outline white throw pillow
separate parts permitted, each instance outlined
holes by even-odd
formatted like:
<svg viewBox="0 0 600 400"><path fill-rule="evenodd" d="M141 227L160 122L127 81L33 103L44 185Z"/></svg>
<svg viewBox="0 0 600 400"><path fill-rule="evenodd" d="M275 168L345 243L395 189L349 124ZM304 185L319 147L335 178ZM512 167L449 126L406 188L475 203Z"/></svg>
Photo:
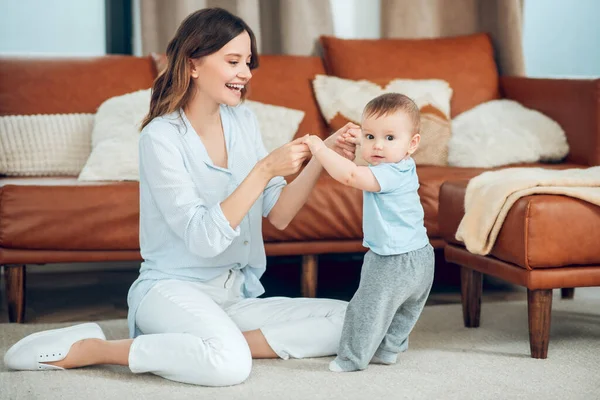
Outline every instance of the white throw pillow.
<svg viewBox="0 0 600 400"><path fill-rule="evenodd" d="M85 181L108 181L139 180L139 158L138 143L141 123L149 110L151 93L150 89L146 89L111 98L101 104L95 116L94 127L92 133L92 151L78 179Z"/></svg>
<svg viewBox="0 0 600 400"><path fill-rule="evenodd" d="M294 138L299 126L305 115L304 111L297 110L284 107L261 103L254 101L246 100L244 103L253 111L257 118L259 127L265 148L269 152L289 142Z"/></svg>
<svg viewBox="0 0 600 400"><path fill-rule="evenodd" d="M61 175L78 176L90 153L91 145L91 135L94 118L94 114L52 114L50 115L28 115L6 116L0 117L0 175L15 176L57 176Z"/></svg>
<svg viewBox="0 0 600 400"><path fill-rule="evenodd" d="M151 91L147 89L119 96L106 100L99 108L95 118L94 128L92 134L92 152L79 177L80 180L91 181L108 181L139 180L139 152L138 145L140 124L149 110ZM247 106L256 114L265 146L270 151L288 142L293 138L304 115L303 111L265 104L253 101L246 101Z"/></svg>
<svg viewBox="0 0 600 400"><path fill-rule="evenodd" d="M527 108L512 100L494 100L482 104L461 114L452 121L452 136L449 143L448 163L452 166L467 167L483 167L487 168L519 163L531 163L541 161L560 161L568 154L569 148L565 134L560 125L540 112Z"/></svg>
<svg viewBox="0 0 600 400"><path fill-rule="evenodd" d="M420 108L427 102L443 112L447 118L450 114L450 103L453 91L446 81L434 79L424 80L393 79L383 87L377 83L367 80L352 80L324 75L316 75L313 84L316 99L324 117L329 123L338 113L351 121L360 121L362 111L368 102L379 95L392 92L401 93L411 98Z"/></svg>

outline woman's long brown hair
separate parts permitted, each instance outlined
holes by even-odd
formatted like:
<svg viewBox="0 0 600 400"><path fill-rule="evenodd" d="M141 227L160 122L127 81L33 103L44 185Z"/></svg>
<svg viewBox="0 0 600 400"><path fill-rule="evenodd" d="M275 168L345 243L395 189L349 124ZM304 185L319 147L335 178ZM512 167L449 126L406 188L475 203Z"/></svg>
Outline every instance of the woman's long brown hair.
<svg viewBox="0 0 600 400"><path fill-rule="evenodd" d="M251 55L250 69L258 68L258 58L255 36L247 24L240 18L221 8L208 8L199 10L189 15L180 25L173 39L169 42L166 53L167 65L165 69L155 80L153 84L149 113L144 119L140 129L142 129L151 122L154 118L171 113L185 106L191 97L193 89L189 59L197 59L215 53L230 41L245 31L249 34L251 41ZM242 99L246 94L246 87L242 92Z"/></svg>

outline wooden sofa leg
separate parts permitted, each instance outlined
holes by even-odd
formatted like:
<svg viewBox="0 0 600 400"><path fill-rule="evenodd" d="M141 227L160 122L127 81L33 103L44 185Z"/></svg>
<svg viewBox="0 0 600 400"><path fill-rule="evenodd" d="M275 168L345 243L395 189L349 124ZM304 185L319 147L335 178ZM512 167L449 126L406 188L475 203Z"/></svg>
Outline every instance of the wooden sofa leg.
<svg viewBox="0 0 600 400"><path fill-rule="evenodd" d="M301 284L302 296L312 298L316 297L317 284L318 274L318 255L304 255L302 259L302 271Z"/></svg>
<svg viewBox="0 0 600 400"><path fill-rule="evenodd" d="M575 288L561 288L561 298L564 299L572 299L574 298L574 294Z"/></svg>
<svg viewBox="0 0 600 400"><path fill-rule="evenodd" d="M4 265L5 277L6 296L8 308L9 322L23 323L25 318L25 295L26 273L26 265Z"/></svg>
<svg viewBox="0 0 600 400"><path fill-rule="evenodd" d="M461 269L461 297L464 323L465 327L479 327L480 322L482 287L482 273L462 266Z"/></svg>
<svg viewBox="0 0 600 400"><path fill-rule="evenodd" d="M528 289L528 308L529 332L531 355L532 358L545 359L547 356L549 341L551 321L552 293L552 289L534 290Z"/></svg>

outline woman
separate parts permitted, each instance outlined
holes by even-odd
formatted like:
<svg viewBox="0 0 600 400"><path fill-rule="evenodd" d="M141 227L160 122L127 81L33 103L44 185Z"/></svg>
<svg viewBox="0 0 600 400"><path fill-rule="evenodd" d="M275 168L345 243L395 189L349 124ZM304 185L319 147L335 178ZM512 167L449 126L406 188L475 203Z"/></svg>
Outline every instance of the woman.
<svg viewBox="0 0 600 400"><path fill-rule="evenodd" d="M140 138L140 246L143 259L140 275L131 287L128 298L130 335L133 339L106 341L100 326L91 323L29 335L13 346L5 356L5 364L12 369L64 369L99 364L126 365L135 373L149 372L175 381L210 386L234 385L243 382L250 374L252 358L297 358L333 355L337 352L346 302L323 299L255 298L265 292L259 280L265 269L266 259L260 221L264 215L277 228L284 229L304 204L322 169L314 157L295 180L287 186L283 177L298 172L311 152L300 138L267 154L262 143L255 116L241 103L258 60L254 35L244 21L221 9L203 9L192 14L183 21L167 50L168 67L154 82L149 115L145 118ZM358 126L349 124L326 140L327 145L349 158L354 158L354 148L340 138L345 132Z"/></svg>

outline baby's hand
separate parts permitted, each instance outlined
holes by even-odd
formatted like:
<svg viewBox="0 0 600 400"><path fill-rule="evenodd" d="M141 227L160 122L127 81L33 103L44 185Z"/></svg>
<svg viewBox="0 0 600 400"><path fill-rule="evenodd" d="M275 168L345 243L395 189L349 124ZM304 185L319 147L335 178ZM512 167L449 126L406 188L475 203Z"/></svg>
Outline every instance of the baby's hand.
<svg viewBox="0 0 600 400"><path fill-rule="evenodd" d="M360 145L361 137L361 129L359 128L351 128L342 134L342 136L343 140L347 143L348 143L355 145Z"/></svg>
<svg viewBox="0 0 600 400"><path fill-rule="evenodd" d="M303 143L305 143L309 148L312 154L314 154L319 150L324 147L326 146L320 137L313 135L306 135L304 138Z"/></svg>

